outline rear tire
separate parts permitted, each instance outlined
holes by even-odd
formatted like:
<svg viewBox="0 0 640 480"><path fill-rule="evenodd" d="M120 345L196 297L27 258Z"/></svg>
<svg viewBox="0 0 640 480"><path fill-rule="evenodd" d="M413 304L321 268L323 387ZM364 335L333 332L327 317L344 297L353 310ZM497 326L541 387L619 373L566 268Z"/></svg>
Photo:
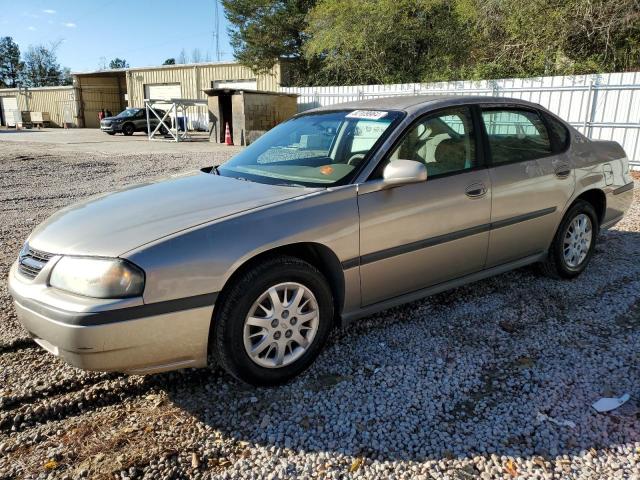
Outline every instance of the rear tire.
<svg viewBox="0 0 640 480"><path fill-rule="evenodd" d="M126 136L131 136L135 132L135 128L133 124L129 123L126 124L122 126L122 133Z"/></svg>
<svg viewBox="0 0 640 480"><path fill-rule="evenodd" d="M578 200L570 208L565 215L554 237L546 259L540 266L541 272L552 278L565 279L575 278L583 272L589 263L594 252L599 231L599 224L598 217L593 207L588 201Z"/></svg>
<svg viewBox="0 0 640 480"><path fill-rule="evenodd" d="M295 257L279 256L268 259L240 275L223 294L216 306L210 342L216 361L230 374L241 381L257 386L271 386L285 383L308 368L318 355L326 342L333 322L333 298L325 277L311 264Z"/></svg>

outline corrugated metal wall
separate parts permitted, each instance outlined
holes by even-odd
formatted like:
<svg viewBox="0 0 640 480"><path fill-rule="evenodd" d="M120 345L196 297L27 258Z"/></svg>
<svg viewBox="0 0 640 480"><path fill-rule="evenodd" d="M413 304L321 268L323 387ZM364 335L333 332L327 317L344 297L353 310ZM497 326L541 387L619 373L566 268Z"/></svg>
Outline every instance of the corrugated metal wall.
<svg viewBox="0 0 640 480"><path fill-rule="evenodd" d="M247 80L256 79L258 90L277 91L280 85L279 74L281 69L277 65L271 73L257 75L250 69L235 63L227 64L200 64L138 69L133 68L127 71L127 89L130 107L144 107L144 86L150 84L166 84L177 83L181 84L183 98L198 99L207 99L202 90L212 88L212 82L223 80Z"/></svg>
<svg viewBox="0 0 640 480"><path fill-rule="evenodd" d="M73 86L65 86L63 87L50 87L30 88L26 90L10 89L0 89L0 96L9 96L17 98L19 111L48 112L50 115L52 126L63 126L65 115L65 111L67 117L72 119L74 127L78 125L78 105L76 99L76 92Z"/></svg>
<svg viewBox="0 0 640 480"><path fill-rule="evenodd" d="M234 63L225 63L221 64L197 64L170 66L151 68L130 69L126 72L128 99L128 107L144 107L145 91L145 86L163 84L181 84L181 97L188 99L207 99L204 89L212 88L215 81L234 80L256 80L258 90L277 91L280 85L280 68L277 64L269 74L255 74L250 68ZM187 113L189 128L206 129L208 122L208 110L206 106L200 107L191 107Z"/></svg>
<svg viewBox="0 0 640 480"><path fill-rule="evenodd" d="M29 89L27 95L15 89L0 89L0 96L12 96L18 98L18 106L21 111L38 111L49 112L51 116L52 126L62 126L66 114L68 118L72 118L73 126L82 126L92 128L99 128L98 113L102 108L116 114L128 106L134 107L144 107L145 85L180 83L183 98L206 99L203 89L212 88L214 81L235 80L256 80L258 90L277 91L280 86L280 66L276 65L271 72L264 74L256 74L250 69L235 63L222 63L218 64L200 64L131 69L125 71L101 72L74 75L75 87L46 87ZM208 120L207 107L198 107L190 120L206 127ZM124 94L128 94L128 105L124 98Z"/></svg>
<svg viewBox="0 0 640 480"><path fill-rule="evenodd" d="M619 73L492 80L427 83L322 87L292 87L280 88L284 92L299 94L298 109L302 111L319 106L331 105L354 100L402 95L491 95L524 99L540 104L569 122L583 133L593 139L615 140L622 145L633 164L640 165L640 72Z"/></svg>

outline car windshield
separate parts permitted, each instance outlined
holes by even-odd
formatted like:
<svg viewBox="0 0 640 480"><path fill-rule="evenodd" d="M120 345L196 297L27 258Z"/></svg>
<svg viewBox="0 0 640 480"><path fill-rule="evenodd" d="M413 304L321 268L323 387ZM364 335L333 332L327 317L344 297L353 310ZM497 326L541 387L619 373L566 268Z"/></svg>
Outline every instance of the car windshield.
<svg viewBox="0 0 640 480"><path fill-rule="evenodd" d="M216 170L220 175L265 183L297 186L326 187L346 182L356 170L368 157L373 148L394 122L401 117L401 112L364 110L351 110L308 114L294 118L275 127L229 161Z"/></svg>
<svg viewBox="0 0 640 480"><path fill-rule="evenodd" d="M138 112L140 110L136 109L130 108L119 113L116 117L123 118L127 118L135 116Z"/></svg>

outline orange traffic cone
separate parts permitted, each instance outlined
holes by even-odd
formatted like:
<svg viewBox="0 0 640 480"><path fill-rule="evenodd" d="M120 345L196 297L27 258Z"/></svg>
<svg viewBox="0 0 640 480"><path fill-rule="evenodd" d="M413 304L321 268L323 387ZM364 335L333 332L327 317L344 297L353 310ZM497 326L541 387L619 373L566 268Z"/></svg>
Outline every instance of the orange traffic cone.
<svg viewBox="0 0 640 480"><path fill-rule="evenodd" d="M230 131L229 123L227 122L226 121L225 136L225 144L229 146L233 146L233 143Z"/></svg>

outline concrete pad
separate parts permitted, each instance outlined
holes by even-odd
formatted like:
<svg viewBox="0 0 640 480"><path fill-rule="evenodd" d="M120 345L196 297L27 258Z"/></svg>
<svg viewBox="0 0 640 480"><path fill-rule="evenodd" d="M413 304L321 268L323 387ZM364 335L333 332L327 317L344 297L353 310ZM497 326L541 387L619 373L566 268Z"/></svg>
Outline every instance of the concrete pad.
<svg viewBox="0 0 640 480"><path fill-rule="evenodd" d="M0 144L7 142L24 144L25 143L47 145L51 152L64 151L110 154L155 153L222 152L234 153L242 149L242 147L230 147L223 144L216 144L208 141L208 134L201 132L193 133L194 141L176 142L160 139L148 140L146 133L139 132L129 137L119 134L111 136L97 129L66 129L52 128L15 130L15 129L0 128Z"/></svg>

